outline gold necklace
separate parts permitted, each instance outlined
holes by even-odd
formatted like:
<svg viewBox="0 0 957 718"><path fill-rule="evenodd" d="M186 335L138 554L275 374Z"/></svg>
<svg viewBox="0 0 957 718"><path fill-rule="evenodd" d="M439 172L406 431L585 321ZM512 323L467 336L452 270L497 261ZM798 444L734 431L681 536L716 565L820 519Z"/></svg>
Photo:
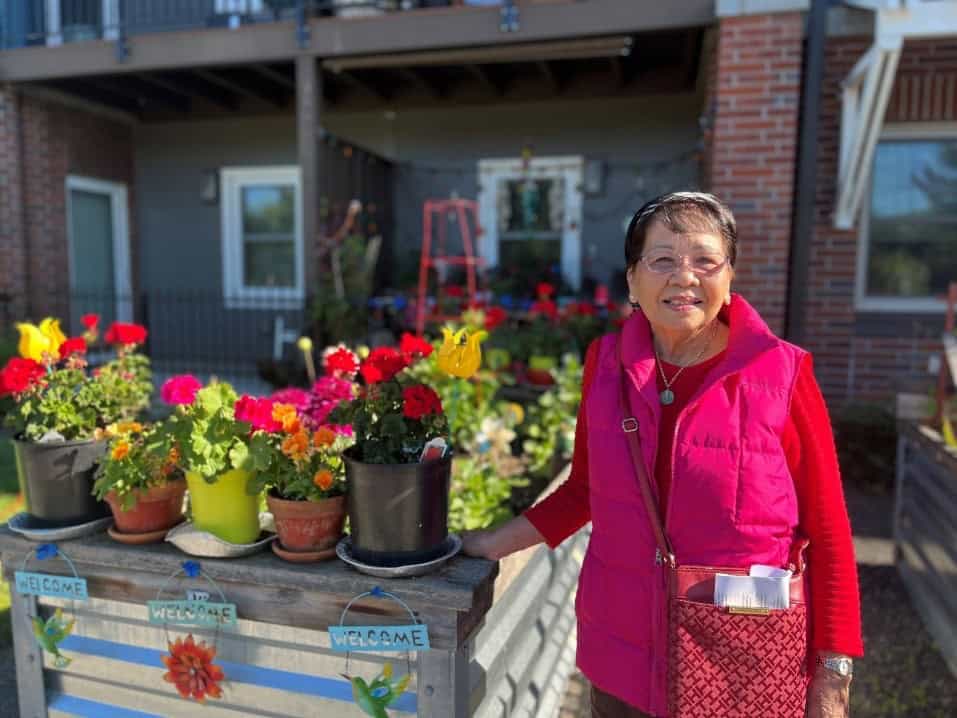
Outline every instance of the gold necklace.
<svg viewBox="0 0 957 718"><path fill-rule="evenodd" d="M703 346L696 357L690 362L684 365L680 365L678 370L669 381L665 375L660 357L655 349L656 364L665 387L665 389L659 393L659 398L662 405L669 405L673 403L675 399L675 395L671 388L681 373L686 367L697 363L710 345L717 331L716 324L713 323L710 338Z"/></svg>

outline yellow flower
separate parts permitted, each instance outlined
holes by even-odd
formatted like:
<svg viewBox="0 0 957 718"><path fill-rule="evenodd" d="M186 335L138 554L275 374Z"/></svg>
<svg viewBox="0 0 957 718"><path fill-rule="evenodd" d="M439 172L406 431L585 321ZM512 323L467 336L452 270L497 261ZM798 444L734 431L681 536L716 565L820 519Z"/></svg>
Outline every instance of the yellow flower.
<svg viewBox="0 0 957 718"><path fill-rule="evenodd" d="M469 335L467 329L462 329L454 333L450 328L442 328L443 342L437 353L437 359L438 367L447 374L461 378L469 378L474 375L481 365L481 352L480 343L488 336L484 329Z"/></svg>
<svg viewBox="0 0 957 718"><path fill-rule="evenodd" d="M20 333L20 340L18 346L18 351L22 357L32 359L39 362L43 361L44 353L57 360L60 346L66 339L59 326L59 320L48 317L41 321L39 326L28 323L17 323L17 328Z"/></svg>
<svg viewBox="0 0 957 718"><path fill-rule="evenodd" d="M300 431L301 426L297 410L294 405L288 404L280 403L273 406L272 418L281 424L283 432L290 434L294 434Z"/></svg>
<svg viewBox="0 0 957 718"><path fill-rule="evenodd" d="M331 472L325 468L321 470L317 471L313 479L314 485L324 491L329 489L332 485L333 481L333 476Z"/></svg>
<svg viewBox="0 0 957 718"><path fill-rule="evenodd" d="M287 437L282 443L281 448L282 452L292 460L297 462L302 461L307 457L309 450L309 435L303 430L300 431Z"/></svg>
<svg viewBox="0 0 957 718"><path fill-rule="evenodd" d="M124 440L119 440L114 446L111 453L111 458L115 461L120 461L127 457L130 451L130 445L128 441Z"/></svg>
<svg viewBox="0 0 957 718"><path fill-rule="evenodd" d="M313 348L313 344L311 339L307 336L303 336L298 339L297 343L297 347L304 353L311 352Z"/></svg>
<svg viewBox="0 0 957 718"><path fill-rule="evenodd" d="M133 421L120 421L107 426L106 431L107 435L111 435L135 433L141 433L143 430L143 426L139 422Z"/></svg>
<svg viewBox="0 0 957 718"><path fill-rule="evenodd" d="M336 436L335 432L327 427L322 426L316 431L313 438L314 444L317 448L321 448L329 446L335 441Z"/></svg>

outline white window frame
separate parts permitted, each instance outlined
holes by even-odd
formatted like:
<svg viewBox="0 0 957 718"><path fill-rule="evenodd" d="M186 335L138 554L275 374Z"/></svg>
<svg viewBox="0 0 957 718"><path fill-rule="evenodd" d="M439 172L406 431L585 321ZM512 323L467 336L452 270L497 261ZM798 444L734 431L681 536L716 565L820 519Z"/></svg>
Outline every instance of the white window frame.
<svg viewBox="0 0 957 718"><path fill-rule="evenodd" d="M117 321L126 322L133 321L130 261L128 200L128 192L125 184L69 174L66 179L66 225L68 244L69 278L71 290L75 289L77 284L72 218L71 191L76 190L106 195L110 197L113 238L114 290L116 295L115 316Z"/></svg>
<svg viewBox="0 0 957 718"><path fill-rule="evenodd" d="M869 261L870 239L870 205L873 186L873 162L869 173L858 238L858 246L855 288L855 310L866 312L916 313L937 314L947 311L944 300L925 297L902 298L884 297L866 297L867 266ZM878 141L893 140L957 140L957 122L890 123L884 126Z"/></svg>
<svg viewBox="0 0 957 718"><path fill-rule="evenodd" d="M227 308L298 309L303 306L305 295L301 174L298 165L254 167L231 167L221 169L220 176L221 197L221 222L223 285L224 302ZM244 284L241 214L241 190L244 186L261 184L293 184L295 193L294 231L295 249L295 286L269 288L249 287Z"/></svg>
<svg viewBox="0 0 957 718"><path fill-rule="evenodd" d="M483 231L479 244L479 251L489 267L498 266L499 238L497 207L497 188L500 182L509 180L562 178L564 182L564 214L561 235L561 266L564 279L575 289L580 288L582 271L581 260L581 232L583 216L583 194L584 158L580 156L553 156L533 158L529 161L526 171L522 158L494 159L479 160L479 219Z"/></svg>

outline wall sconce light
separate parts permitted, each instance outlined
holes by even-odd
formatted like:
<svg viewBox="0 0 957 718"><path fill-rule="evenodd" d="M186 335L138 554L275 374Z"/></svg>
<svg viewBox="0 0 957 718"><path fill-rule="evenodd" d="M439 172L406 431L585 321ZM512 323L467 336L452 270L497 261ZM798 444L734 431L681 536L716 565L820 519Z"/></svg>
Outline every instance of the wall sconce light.
<svg viewBox="0 0 957 718"><path fill-rule="evenodd" d="M206 169L202 171L200 194L201 201L205 204L214 205L218 202L219 196L219 172L215 169Z"/></svg>

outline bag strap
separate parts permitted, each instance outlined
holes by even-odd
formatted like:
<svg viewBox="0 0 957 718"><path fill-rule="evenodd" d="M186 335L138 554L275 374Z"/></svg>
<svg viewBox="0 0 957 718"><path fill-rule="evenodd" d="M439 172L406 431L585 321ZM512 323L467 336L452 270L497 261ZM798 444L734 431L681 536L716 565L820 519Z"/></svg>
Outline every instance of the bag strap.
<svg viewBox="0 0 957 718"><path fill-rule="evenodd" d="M621 341L620 336L617 341L617 353L620 366L620 404L622 419L621 427L624 432L642 496L655 536L658 549L656 563L666 562L673 568L676 564L675 557L665 533L657 505L652 492L650 479L645 467L638 436L639 424L633 413L627 387L627 373L621 350Z"/></svg>

